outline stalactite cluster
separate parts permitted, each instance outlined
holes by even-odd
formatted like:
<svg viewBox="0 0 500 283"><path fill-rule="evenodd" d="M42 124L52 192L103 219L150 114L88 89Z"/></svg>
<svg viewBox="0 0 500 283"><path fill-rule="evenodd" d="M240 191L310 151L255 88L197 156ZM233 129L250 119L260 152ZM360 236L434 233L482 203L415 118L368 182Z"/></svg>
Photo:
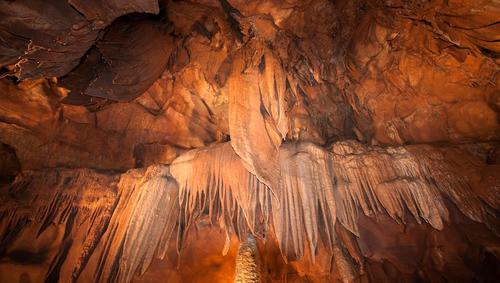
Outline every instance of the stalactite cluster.
<svg viewBox="0 0 500 283"><path fill-rule="evenodd" d="M348 248L346 253L342 252L346 239L336 233L336 219L352 240L360 236L358 224L359 213L368 216L386 215L399 223L406 222L410 216L419 223L425 221L435 229L442 230L451 223L449 206L454 205L471 220L485 224L497 234L498 224L494 210L481 195L474 192L467 178L455 175L444 160L443 153L435 148L394 147L390 148L368 147L356 142L341 142L333 145L331 152L311 143L287 143L280 146L279 159L281 171L280 194L276 195L244 167L243 162L228 143L186 152L175 160L172 165L131 171L113 178L80 170L76 179L66 171L50 172L50 179L44 180L48 172L20 175L2 198L9 204L2 213L2 248L14 246L18 235L41 236L52 223L63 225L64 235L55 261L50 264L46 279L56 278L73 281L83 277L95 281L111 279L120 282L129 282L135 272L144 273L156 253L159 258L164 258L171 235L178 231L178 249L181 250L186 234L199 219L208 216L213 226L221 225L228 236L234 231L243 241L251 234L263 239L276 238L285 260L297 260L303 257L307 248L313 262L321 245L332 252L343 276L352 277L359 268L355 263L356 253ZM107 197L96 196L93 191L114 182L114 186L100 192ZM79 261L73 263L57 260L68 256ZM42 196L36 190L40 185L48 188ZM83 245L77 244L73 240L83 236ZM68 265L65 270L59 265L63 263ZM88 197L99 201L98 206ZM87 179L95 179L94 183L88 183Z"/></svg>
<svg viewBox="0 0 500 283"><path fill-rule="evenodd" d="M109 175L87 170L65 170L34 172L27 172L19 176L1 197L6 205L2 206L0 231L2 252L8 257L14 258L16 254L21 252L32 253L36 263L47 264L47 270L37 270L34 281L57 281L74 282L78 280L99 282L104 281L129 282L136 271L144 273L156 253L162 259L165 255L165 245L169 240L176 223L176 216L178 212L178 190L175 182L168 174L168 168L160 167L152 167L145 170L132 170L122 175ZM52 248L38 251L36 247L45 245Z"/></svg>
<svg viewBox="0 0 500 283"><path fill-rule="evenodd" d="M72 282L211 281L199 274L212 274L217 281L305 282L486 282L500 276L500 220L500 91L499 87L500 3L492 0L372 0L144 0L51 0L0 0L0 282Z"/></svg>

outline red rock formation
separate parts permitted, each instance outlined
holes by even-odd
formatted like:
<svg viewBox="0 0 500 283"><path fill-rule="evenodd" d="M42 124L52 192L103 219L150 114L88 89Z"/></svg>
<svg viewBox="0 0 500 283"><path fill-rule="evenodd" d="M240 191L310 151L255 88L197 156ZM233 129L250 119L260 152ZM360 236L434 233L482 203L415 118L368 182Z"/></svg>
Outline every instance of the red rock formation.
<svg viewBox="0 0 500 283"><path fill-rule="evenodd" d="M85 1L16 1L0 1L0 281L100 282L104 281L233 282L243 269L235 266L239 240L255 237L258 244L247 252L258 253L258 274L249 274L265 282L383 282L387 281L464 282L493 282L499 275L500 138L499 39L500 4L492 0L428 1L307 0Z"/></svg>

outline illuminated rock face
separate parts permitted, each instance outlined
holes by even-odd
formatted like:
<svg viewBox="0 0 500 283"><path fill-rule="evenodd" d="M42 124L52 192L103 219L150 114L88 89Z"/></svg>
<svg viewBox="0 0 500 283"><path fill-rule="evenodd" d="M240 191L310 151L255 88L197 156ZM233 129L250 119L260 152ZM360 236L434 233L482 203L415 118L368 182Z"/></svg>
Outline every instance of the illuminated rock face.
<svg viewBox="0 0 500 283"><path fill-rule="evenodd" d="M288 0L100 1L59 0L55 1L0 1L0 281L12 282L133 282L244 282L247 275L262 282L392 282L397 281L452 282L493 281L499 277L500 138L499 37L500 4L492 0L448 1ZM254 237L257 243L243 243L238 251L239 241ZM243 255L259 254L259 261Z"/></svg>

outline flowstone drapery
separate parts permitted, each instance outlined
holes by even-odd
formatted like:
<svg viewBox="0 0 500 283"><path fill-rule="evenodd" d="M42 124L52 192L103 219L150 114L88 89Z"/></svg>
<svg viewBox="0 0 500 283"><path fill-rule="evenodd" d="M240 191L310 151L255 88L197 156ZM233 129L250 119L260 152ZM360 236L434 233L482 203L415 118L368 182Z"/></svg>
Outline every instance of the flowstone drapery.
<svg viewBox="0 0 500 283"><path fill-rule="evenodd" d="M499 1L489 0L389 0L92 0L0 0L0 282L230 282L247 280L269 282L489 282L500 278L500 239L499 235L500 181Z"/></svg>
<svg viewBox="0 0 500 283"><path fill-rule="evenodd" d="M349 237L355 241L360 236L358 218L360 213L370 217L385 214L400 224L412 216L418 223L427 222L435 229L442 230L451 222L449 205L458 207L466 218L485 224L496 233L497 225L494 210L485 205L484 196L474 193L467 178L456 175L444 159L443 153L438 148L414 146L386 148L368 147L356 142L341 142L333 145L331 152L311 143L284 143L279 150L280 175L280 197L247 170L229 142L183 153L169 166L154 166L144 170L134 170L112 177L88 171L79 171L76 179L66 170L21 174L3 196L4 206L1 215L3 248L16 244L19 235L36 237L44 234L52 223L64 226L64 235L56 259L70 256L78 260L72 263L58 260L52 262L46 277L75 281L82 278L93 278L94 282L111 278L119 282L129 282L135 272L144 273L155 255L164 258L171 235L178 235L178 250L182 251L186 236L199 220L208 217L213 225L222 227L227 235L225 249L227 253L231 233L235 232L244 242L248 237L263 240L276 238L284 260L300 260L307 253L314 262L320 246L326 247L341 265L342 277L350 277L361 269L353 260L358 255L342 252L346 239L337 235L336 225L341 225L352 233ZM113 182L118 184L104 190L96 189ZM47 187L45 194L36 191L40 186ZM94 192L105 194L106 198L94 196ZM73 239L86 239L80 244ZM95 198L99 203L87 198Z"/></svg>

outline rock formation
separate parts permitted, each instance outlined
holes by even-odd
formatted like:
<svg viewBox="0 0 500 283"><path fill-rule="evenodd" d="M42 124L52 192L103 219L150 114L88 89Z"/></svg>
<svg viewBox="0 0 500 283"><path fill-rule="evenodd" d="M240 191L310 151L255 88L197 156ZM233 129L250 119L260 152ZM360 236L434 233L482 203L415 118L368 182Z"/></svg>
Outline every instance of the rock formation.
<svg viewBox="0 0 500 283"><path fill-rule="evenodd" d="M261 282L260 277L261 272L259 269L260 266L258 252L254 238L251 235L246 241L241 243L239 248L238 253L236 260L235 277L235 282Z"/></svg>
<svg viewBox="0 0 500 283"><path fill-rule="evenodd" d="M321 0L220 0L6 1L0 1L0 279L6 282L395 282L494 282L500 275L500 100L499 75L500 5L497 1Z"/></svg>

